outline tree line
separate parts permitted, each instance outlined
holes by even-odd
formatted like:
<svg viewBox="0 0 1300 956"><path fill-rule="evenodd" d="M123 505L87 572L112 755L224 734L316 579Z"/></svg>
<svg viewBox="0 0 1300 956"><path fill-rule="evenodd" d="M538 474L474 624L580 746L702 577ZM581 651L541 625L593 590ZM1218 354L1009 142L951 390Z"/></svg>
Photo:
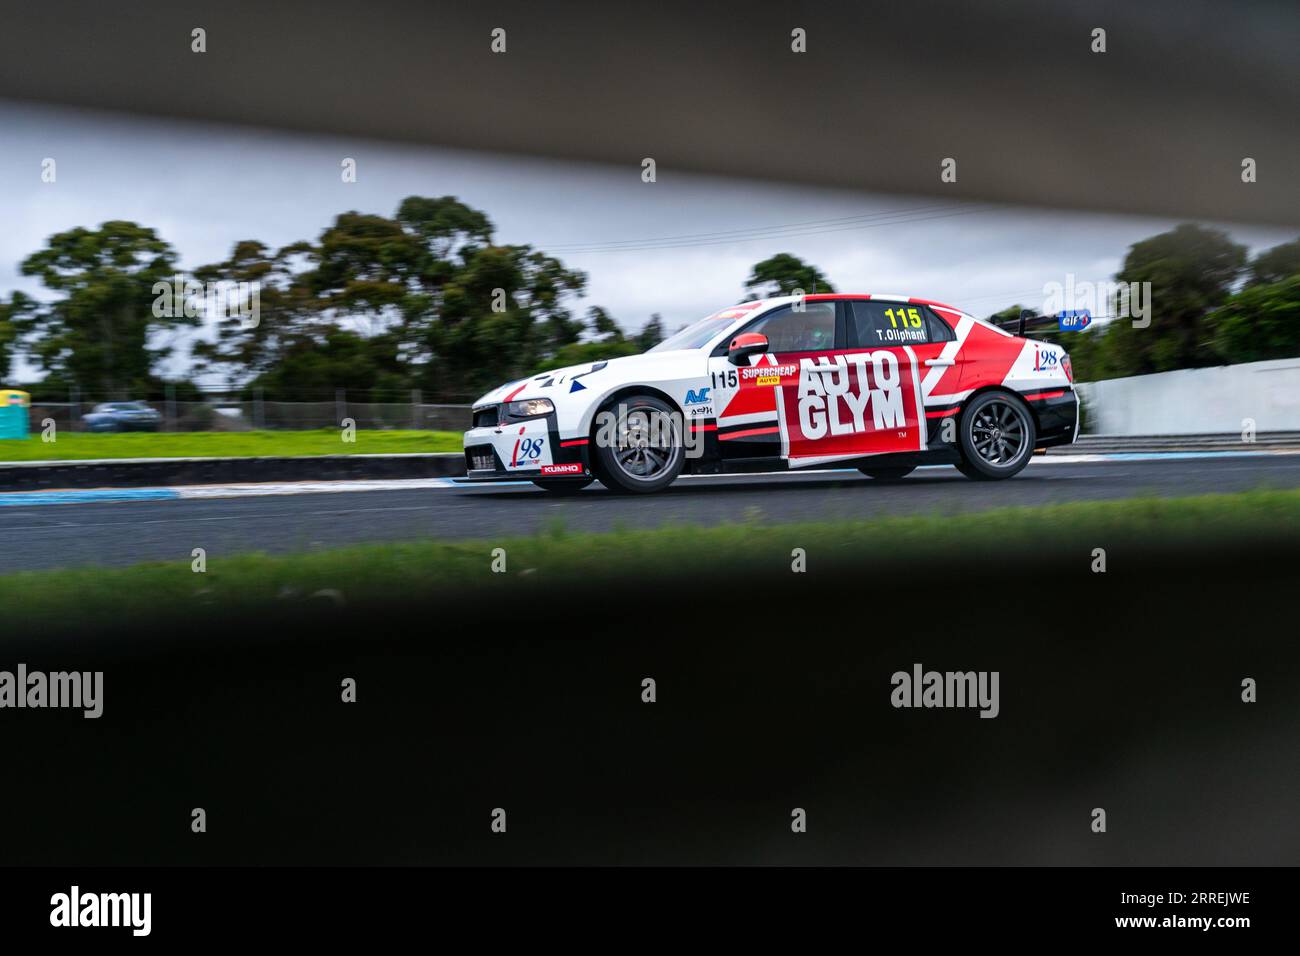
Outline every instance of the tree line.
<svg viewBox="0 0 1300 956"><path fill-rule="evenodd" d="M338 388L355 395L403 395L419 388L428 400L466 401L504 380L595 353L630 354L651 347L663 337L662 321L655 316L631 339L605 310L594 306L583 319L574 315L570 304L586 290L586 274L531 246L498 243L489 217L452 197L411 197L402 201L393 217L352 212L342 214L316 239L273 248L253 238L237 242L226 260L199 267L183 278L198 283L257 284L257 321L233 314L214 317L215 335L191 345L193 375L216 373L270 400L332 397ZM103 397L153 397L169 387L178 398L198 397L193 381L164 382L156 371L183 332L205 321L191 309L156 309L158 283L177 284L177 254L153 229L128 221L111 221L95 229L77 228L53 235L19 267L58 296L44 303L18 292L0 302L0 376L6 375L20 347L44 374L31 388L39 396L65 398L70 389Z"/></svg>
<svg viewBox="0 0 1300 956"><path fill-rule="evenodd" d="M586 289L587 276L533 246L499 244L489 217L452 197L411 197L402 201L392 217L350 211L340 215L315 239L273 248L251 238L237 242L226 260L197 268L184 279L199 283L255 283L259 291L257 322L235 314L214 319L215 336L191 345L193 375L215 373L269 400L321 400L344 388L351 397L390 400L418 389L427 401L465 402L500 383L535 371L641 352L662 341L666 329L656 313L632 336L605 309L595 305L579 318L570 306ZM156 283L172 283L178 272L176 251L152 229L132 222L115 221L56 234L21 263L22 274L37 277L56 297L40 302L18 291L0 302L0 380L21 349L44 375L29 387L38 399L61 400L72 390L98 398L198 398L201 392L191 379L165 383L157 371L182 333L204 322L202 314L179 308L158 313ZM1077 379L1084 381L1184 368L1300 355L1300 239L1274 247L1247 261L1247 250L1219 229L1182 225L1131 245L1115 280L1152 284L1152 322L1142 329L1125 320L1099 322L1085 331L1040 334L1070 350ZM749 296L835 290L820 269L787 252L755 264L743 286ZM989 317L996 322L1019 317L1018 304Z"/></svg>
<svg viewBox="0 0 1300 956"><path fill-rule="evenodd" d="M1300 239L1273 247L1248 260L1248 250L1219 229L1186 224L1132 244L1114 280L1121 283L1151 283L1151 312L1149 326L1122 316L1099 322L1082 331L1033 333L1037 337L1062 345L1070 354L1076 380L1089 381L1208 366L1243 363L1300 356ZM998 323L1017 318L1023 306L1015 305L988 317ZM1115 304L1100 304L1112 312Z"/></svg>

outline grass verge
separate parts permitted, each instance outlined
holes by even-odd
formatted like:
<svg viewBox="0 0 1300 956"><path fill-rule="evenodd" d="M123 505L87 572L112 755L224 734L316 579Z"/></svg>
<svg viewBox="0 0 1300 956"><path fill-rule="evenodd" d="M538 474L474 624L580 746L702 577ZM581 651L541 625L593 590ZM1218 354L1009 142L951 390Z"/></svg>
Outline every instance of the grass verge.
<svg viewBox="0 0 1300 956"><path fill-rule="evenodd" d="M46 443L37 435L25 440L0 440L0 462L26 461L116 459L129 458L311 456L346 454L378 454L456 452L462 451L462 434L458 432L419 430L358 430L353 443L342 442L340 429L325 428L316 430L284 431L146 433L61 433L56 442Z"/></svg>
<svg viewBox="0 0 1300 956"><path fill-rule="evenodd" d="M470 599L535 593L539 600L558 600L563 588L595 596L602 588L634 581L639 588L720 587L724 579L760 581L764 574L790 580L793 549L804 549L808 581L837 570L861 577L865 591L854 599L869 602L870 592L886 593L893 582L941 587L944 573L977 573L1013 579L1061 573L1082 578L1092 574L1096 547L1105 549L1109 576L1143 574L1164 554L1186 562L1223 544L1292 548L1300 525L1300 491L1264 491L1175 499L1133 499L999 510L967 515L887 518L845 522L771 525L758 521L704 528L693 526L604 533L568 533L558 526L533 537L446 542L436 540L361 546L290 555L253 554L208 560L206 573L194 573L188 562L21 573L0 577L0 603L8 632L87 622L182 621L194 614L237 614L312 600L384 607L415 601L434 607L440 602L462 607ZM494 549L504 549L505 573L493 573ZM1074 585L1059 582L1062 608Z"/></svg>

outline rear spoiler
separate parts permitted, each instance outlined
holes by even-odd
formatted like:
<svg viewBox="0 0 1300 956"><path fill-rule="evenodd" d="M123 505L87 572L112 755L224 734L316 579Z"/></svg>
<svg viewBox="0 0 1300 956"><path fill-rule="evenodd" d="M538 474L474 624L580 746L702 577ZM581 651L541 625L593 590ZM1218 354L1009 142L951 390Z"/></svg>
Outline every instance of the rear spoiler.
<svg viewBox="0 0 1300 956"><path fill-rule="evenodd" d="M1090 310L1084 309L1063 311L1055 315L1047 315L1035 314L1032 310L1022 309L1018 318L1005 320L994 324L1007 331L1024 338L1027 331L1036 332L1048 331L1075 332L1088 328L1093 322Z"/></svg>
<svg viewBox="0 0 1300 956"><path fill-rule="evenodd" d="M1033 310L1022 309L1018 318L1012 319L1007 319L997 323L997 326L1020 337L1024 337L1027 331L1043 331L1049 328L1058 328L1058 317L1054 315L1046 315L1036 314Z"/></svg>

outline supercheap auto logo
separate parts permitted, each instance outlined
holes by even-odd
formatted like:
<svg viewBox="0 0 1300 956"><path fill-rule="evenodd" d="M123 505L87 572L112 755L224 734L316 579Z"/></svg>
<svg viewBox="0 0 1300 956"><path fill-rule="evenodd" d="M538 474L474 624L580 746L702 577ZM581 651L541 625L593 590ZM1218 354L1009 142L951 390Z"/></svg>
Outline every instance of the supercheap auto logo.
<svg viewBox="0 0 1300 956"><path fill-rule="evenodd" d="M752 381L759 386L775 386L780 384L782 378L795 375L799 368L794 365L785 365L783 366L753 366L741 370L741 377L743 381Z"/></svg>

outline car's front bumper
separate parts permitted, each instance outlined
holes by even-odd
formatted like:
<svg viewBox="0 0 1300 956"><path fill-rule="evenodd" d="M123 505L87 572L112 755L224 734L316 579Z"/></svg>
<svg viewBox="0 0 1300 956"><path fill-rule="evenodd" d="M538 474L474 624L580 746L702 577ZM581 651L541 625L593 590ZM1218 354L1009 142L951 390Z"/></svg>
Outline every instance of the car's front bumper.
<svg viewBox="0 0 1300 956"><path fill-rule="evenodd" d="M588 465L586 439L563 440L554 429L553 417L547 417L474 428L464 433L464 444L466 463L466 480L475 481L558 479L587 479L591 477Z"/></svg>

